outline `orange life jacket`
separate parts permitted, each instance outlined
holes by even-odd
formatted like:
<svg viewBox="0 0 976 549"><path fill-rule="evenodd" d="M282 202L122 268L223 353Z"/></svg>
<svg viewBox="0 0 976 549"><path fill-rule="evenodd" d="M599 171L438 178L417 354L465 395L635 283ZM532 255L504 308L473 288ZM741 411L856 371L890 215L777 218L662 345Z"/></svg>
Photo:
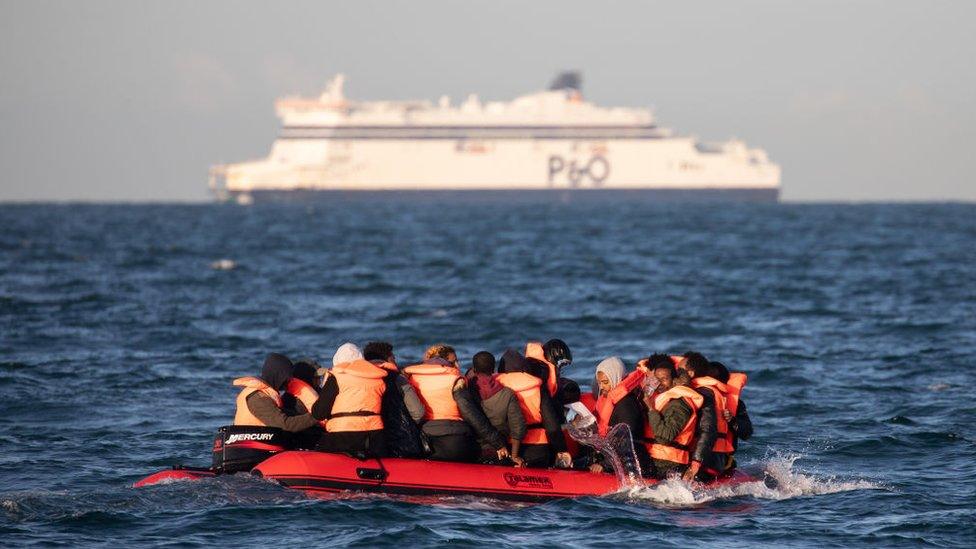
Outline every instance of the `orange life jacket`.
<svg viewBox="0 0 976 549"><path fill-rule="evenodd" d="M688 464L690 460L689 450L696 431L698 411L705 400L698 392L688 386L676 386L656 396L654 400L654 409L659 412L663 411L667 404L672 400L680 398L692 409L692 415L672 442L668 443L660 443L656 441L650 445L650 456L655 459L669 461L681 464Z"/></svg>
<svg viewBox="0 0 976 549"><path fill-rule="evenodd" d="M540 342L530 342L526 344L525 355L528 358L532 358L543 362L547 367L549 375L546 381L546 386L550 396L555 396L558 389L558 371L557 367L546 359L543 346Z"/></svg>
<svg viewBox="0 0 976 549"><path fill-rule="evenodd" d="M383 368L363 359L359 359L351 362L337 365L331 369L331 374L335 377L338 387L338 393L332 407L331 416L327 421L326 428L329 432L371 431L383 429L384 425L381 416L382 399L386 386L384 379L388 372Z"/></svg>
<svg viewBox="0 0 976 549"><path fill-rule="evenodd" d="M602 436L606 436L610 426L610 419L616 404L628 394L641 386L644 379L644 374L640 370L636 370L627 376L604 396L601 395L596 402L594 415L596 415L598 422L598 433Z"/></svg>
<svg viewBox="0 0 976 549"><path fill-rule="evenodd" d="M523 372L501 373L496 376L497 381L515 393L527 425L526 435L522 440L522 444L548 444L548 439L542 422L541 405L541 388L542 382L539 378Z"/></svg>
<svg viewBox="0 0 976 549"><path fill-rule="evenodd" d="M718 435L712 449L714 453L734 453L734 434L725 419L723 411L728 410L733 416L736 414L741 391L747 380L746 373L730 373L729 382L724 384L711 377L705 377L695 378L691 383L696 387L706 387L711 390L714 396L717 419L716 428Z"/></svg>
<svg viewBox="0 0 976 549"><path fill-rule="evenodd" d="M234 425L252 426L266 426L266 424L251 413L246 403L247 397L256 392L261 392L273 400L279 409L282 407L282 401L278 391L271 387L264 381L258 377L250 376L234 379L233 385L243 387L236 400L236 411L234 421Z"/></svg>
<svg viewBox="0 0 976 549"><path fill-rule="evenodd" d="M312 407L319 398L319 394L311 385L300 379L292 377L286 386L285 391L297 399L304 407L307 413L311 413ZM326 429L326 419L319 422L323 429Z"/></svg>
<svg viewBox="0 0 976 549"><path fill-rule="evenodd" d="M726 396L730 389L724 384L716 379L709 376L696 377L692 381L692 386L696 388L706 388L710 390L713 396L716 419L716 426L717 436L712 448L712 452L729 453L734 451L732 444L732 437L726 420L723 413L728 407Z"/></svg>
<svg viewBox="0 0 976 549"><path fill-rule="evenodd" d="M684 357L680 355L669 355L669 358L674 366L677 368L680 363L684 360Z"/></svg>
<svg viewBox="0 0 976 549"><path fill-rule="evenodd" d="M459 372L456 368L435 364L418 364L404 369L404 373L407 374L409 383L413 386L425 407L424 420L453 420L458 421L462 420L459 409L453 395L453 389L457 381L461 377Z"/></svg>

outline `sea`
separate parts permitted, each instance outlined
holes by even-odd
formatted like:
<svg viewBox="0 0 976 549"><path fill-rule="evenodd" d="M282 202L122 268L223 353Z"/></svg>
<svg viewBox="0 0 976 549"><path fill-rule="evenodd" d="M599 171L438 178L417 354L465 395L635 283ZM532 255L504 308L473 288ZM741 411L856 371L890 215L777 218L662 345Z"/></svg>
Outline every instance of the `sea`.
<svg viewBox="0 0 976 549"><path fill-rule="evenodd" d="M638 546L974 547L976 539L976 204L809 204L661 203L635 200L420 200L364 195L320 203L154 205L0 204L0 546L233 546L385 546L600 547ZM367 494L317 499L247 474L133 489L134 481L175 464L208 465L214 430L232 422L237 376L257 375L267 352L314 358L326 366L342 342L391 341L402 364L418 359L430 343L453 344L465 366L475 352L523 348L526 341L559 338L571 345L575 359L567 374L588 387L598 361L616 354L631 367L643 355L696 350L750 376L744 394L756 435L740 445L738 461L757 481L730 488L710 488L671 481L597 497L530 505L460 497L419 501Z"/></svg>

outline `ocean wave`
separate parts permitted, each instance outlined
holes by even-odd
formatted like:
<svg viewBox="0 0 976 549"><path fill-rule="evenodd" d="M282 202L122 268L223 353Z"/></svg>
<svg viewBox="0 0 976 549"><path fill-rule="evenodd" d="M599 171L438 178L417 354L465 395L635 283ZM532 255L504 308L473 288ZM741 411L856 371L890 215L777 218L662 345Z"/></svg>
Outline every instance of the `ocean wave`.
<svg viewBox="0 0 976 549"><path fill-rule="evenodd" d="M795 463L803 457L799 454L775 456L753 466L744 466L743 470L762 478L755 481L732 485L710 487L695 483L689 483L676 479L669 479L651 486L631 487L617 494L631 501L649 502L662 507L696 507L718 500L747 497L770 500L782 500L800 497L823 495L858 490L885 490L883 485L864 480L854 479L845 480L832 476L823 477L796 470Z"/></svg>

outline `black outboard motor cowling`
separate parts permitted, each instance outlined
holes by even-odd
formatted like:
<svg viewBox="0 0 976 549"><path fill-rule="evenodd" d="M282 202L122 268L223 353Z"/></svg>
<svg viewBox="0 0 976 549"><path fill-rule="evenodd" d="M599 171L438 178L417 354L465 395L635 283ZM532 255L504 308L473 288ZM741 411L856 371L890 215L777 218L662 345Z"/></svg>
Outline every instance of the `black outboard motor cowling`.
<svg viewBox="0 0 976 549"><path fill-rule="evenodd" d="M278 428L258 426L225 426L219 428L214 439L212 469L215 473L230 473L242 471L248 471L261 462L275 454L293 448L293 435Z"/></svg>

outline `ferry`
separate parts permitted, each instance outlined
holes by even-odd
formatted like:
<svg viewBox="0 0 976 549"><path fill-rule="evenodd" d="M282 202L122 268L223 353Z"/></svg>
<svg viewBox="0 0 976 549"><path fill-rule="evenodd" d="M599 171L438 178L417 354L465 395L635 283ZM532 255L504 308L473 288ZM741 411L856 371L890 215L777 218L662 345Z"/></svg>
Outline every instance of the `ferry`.
<svg viewBox="0 0 976 549"><path fill-rule="evenodd" d="M353 101L344 96L344 75L336 75L317 98L288 97L277 100L275 108L282 124L267 158L210 167L209 186L216 199L248 204L258 200L303 200L371 191L405 194L486 192L549 195L555 191L590 196L613 194L645 195L664 200L723 200L775 202L779 198L781 167L770 161L766 152L736 139L720 142L704 142L657 125L650 108L601 107L583 99L579 72L560 73L548 90L530 93L508 101L484 101L473 94L456 105L445 95L437 101Z"/></svg>

